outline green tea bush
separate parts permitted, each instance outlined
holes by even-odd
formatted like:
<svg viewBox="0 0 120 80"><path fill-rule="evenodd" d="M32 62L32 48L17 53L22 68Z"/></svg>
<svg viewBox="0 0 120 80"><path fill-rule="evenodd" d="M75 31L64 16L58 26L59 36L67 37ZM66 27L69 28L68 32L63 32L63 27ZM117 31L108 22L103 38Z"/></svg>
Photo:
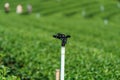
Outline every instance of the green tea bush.
<svg viewBox="0 0 120 80"><path fill-rule="evenodd" d="M60 68L60 47L61 43L53 38L52 35L59 32L72 35L72 37L68 40L68 44L66 45L65 76L65 80L120 80L120 62L119 58L120 54L120 42L119 33L120 35L119 28L119 19L120 17L119 12L119 8L115 7L116 1L100 0L93 0L89 1L81 0L67 0L58 2L53 0L35 0L37 1L32 0L18 1L10 0L11 7L11 11L9 14L5 14L3 9L4 3L8 0L1 0L0 5L0 80L55 80L55 70ZM24 8L24 13L26 10L26 5L30 2L33 6L33 10L32 14L28 15L19 15L15 13L16 6L20 2ZM104 25L103 19L109 16L109 23ZM100 11L100 5L105 5L105 11L103 12ZM82 17L81 13L84 9L86 11L86 15ZM41 17L35 17L39 13Z"/></svg>

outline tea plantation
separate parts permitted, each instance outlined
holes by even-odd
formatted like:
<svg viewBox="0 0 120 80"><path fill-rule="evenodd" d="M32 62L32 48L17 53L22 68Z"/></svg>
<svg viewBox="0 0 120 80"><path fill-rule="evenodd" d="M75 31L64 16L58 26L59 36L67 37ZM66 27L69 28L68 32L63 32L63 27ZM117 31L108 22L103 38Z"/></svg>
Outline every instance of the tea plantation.
<svg viewBox="0 0 120 80"><path fill-rule="evenodd" d="M120 2L116 0L0 0L0 80L55 80L55 71L60 68L60 48L61 42L51 36L59 32L72 35L68 42L66 46L65 71L65 80L120 80L120 21L119 23L120 15ZM16 14L16 7L20 2L23 6L24 11L22 15ZM10 4L10 13L4 13L4 3L8 1ZM26 7L29 3L33 6L33 10L32 14L26 14Z"/></svg>

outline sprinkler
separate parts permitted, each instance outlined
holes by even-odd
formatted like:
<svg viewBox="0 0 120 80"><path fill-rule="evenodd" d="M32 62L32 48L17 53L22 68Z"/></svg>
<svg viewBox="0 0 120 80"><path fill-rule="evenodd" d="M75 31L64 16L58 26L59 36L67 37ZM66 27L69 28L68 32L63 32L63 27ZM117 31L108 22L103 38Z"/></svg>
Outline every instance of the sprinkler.
<svg viewBox="0 0 120 80"><path fill-rule="evenodd" d="M53 37L61 40L62 41L61 46L61 63L60 76L60 80L64 80L64 75L65 67L64 69L65 65L65 46L67 42L67 39L70 38L70 35L67 35L59 33L55 35L53 35Z"/></svg>

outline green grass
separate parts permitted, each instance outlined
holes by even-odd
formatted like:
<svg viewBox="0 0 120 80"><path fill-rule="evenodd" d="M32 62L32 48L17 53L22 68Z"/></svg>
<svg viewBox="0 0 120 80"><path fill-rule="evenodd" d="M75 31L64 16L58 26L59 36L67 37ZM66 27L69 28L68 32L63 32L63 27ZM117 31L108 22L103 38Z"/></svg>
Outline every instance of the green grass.
<svg viewBox="0 0 120 80"><path fill-rule="evenodd" d="M120 33L119 20L120 16L119 12L119 8L113 7L116 3L115 1L101 0L91 0L94 1L98 1L96 4L92 5L92 2L88 1L80 0L67 0L63 1L63 0L59 3L53 0L38 0L34 1L34 0L29 1L29 0L22 1L18 0L19 1L10 0L11 4L11 10L12 10L9 14L5 14L2 7L7 0L2 0L0 4L0 80L55 80L55 70L60 68L60 48L61 42L53 38L52 35L59 32L72 35L68 41L68 45L67 43L66 47L65 80L120 80L120 58L119 60L120 54L120 39L119 37ZM15 7L18 3L22 3L25 9L27 3L31 3L33 6L33 13L29 15L19 15L15 13ZM99 11L99 4L104 4L107 9L103 13ZM107 25L104 24L103 17L110 17ZM87 13L85 17L80 15L83 9L85 9ZM36 17L38 13L40 13L40 17ZM90 15L94 15L91 17L86 17ZM88 3L88 6L83 4ZM76 12L75 15L71 13ZM66 16L67 13L70 16ZM110 15L114 13L114 15ZM62 2L62 7L61 5Z"/></svg>

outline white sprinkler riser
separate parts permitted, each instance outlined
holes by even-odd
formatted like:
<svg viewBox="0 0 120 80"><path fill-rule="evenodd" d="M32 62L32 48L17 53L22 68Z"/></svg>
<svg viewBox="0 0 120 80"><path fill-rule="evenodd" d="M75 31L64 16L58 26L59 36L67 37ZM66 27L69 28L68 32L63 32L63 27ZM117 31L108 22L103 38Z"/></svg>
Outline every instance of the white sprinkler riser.
<svg viewBox="0 0 120 80"><path fill-rule="evenodd" d="M61 74L60 72L61 76L60 74L60 80L64 80L64 75L65 67L64 69L65 65L65 47L61 47Z"/></svg>

